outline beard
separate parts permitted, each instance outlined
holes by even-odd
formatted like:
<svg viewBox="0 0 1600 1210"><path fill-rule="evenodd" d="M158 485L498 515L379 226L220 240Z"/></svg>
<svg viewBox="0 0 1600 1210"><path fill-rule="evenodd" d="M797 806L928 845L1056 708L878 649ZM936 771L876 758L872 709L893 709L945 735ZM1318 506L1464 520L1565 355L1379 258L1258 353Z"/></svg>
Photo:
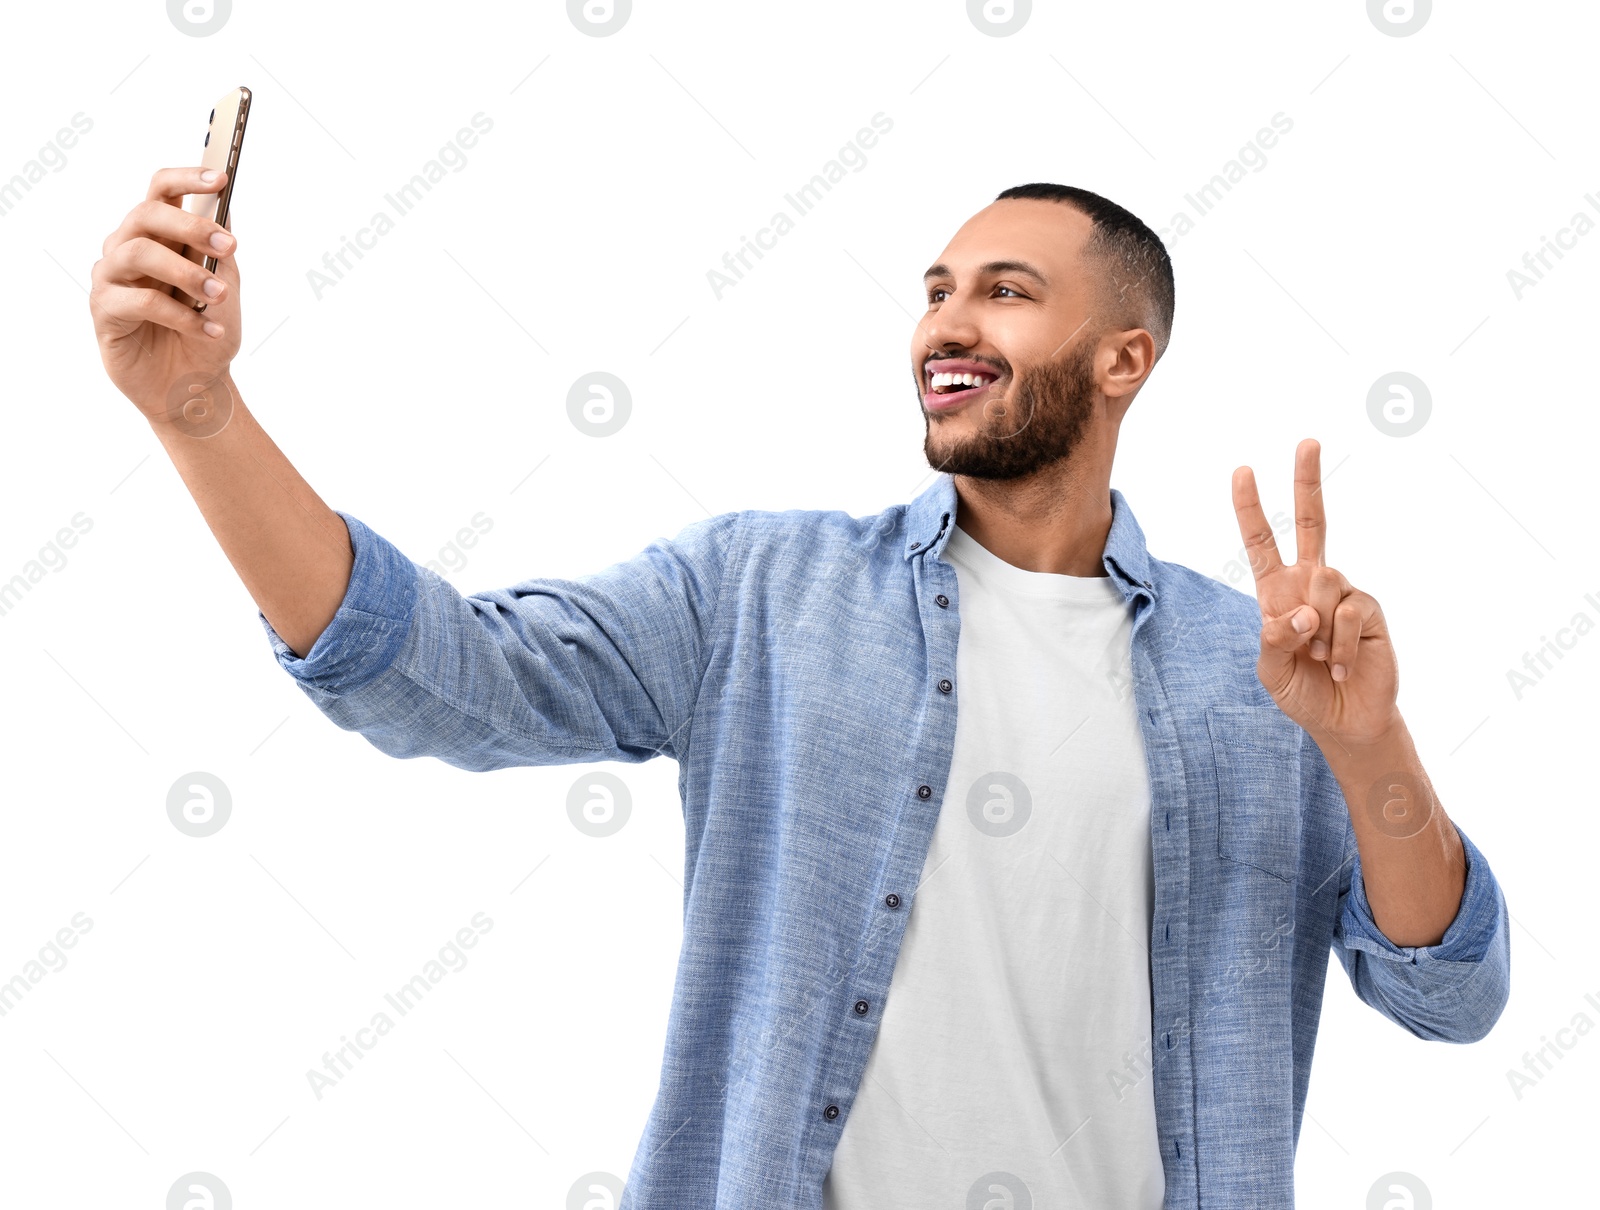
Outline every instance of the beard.
<svg viewBox="0 0 1600 1210"><path fill-rule="evenodd" d="M1094 410L1093 343L1086 344L1063 360L1045 362L1014 377L1012 389L1005 397L984 401L979 431L957 440L937 440L934 417L925 411L924 455L933 469L979 479L1008 480L1024 477L1070 456L1080 443Z"/></svg>

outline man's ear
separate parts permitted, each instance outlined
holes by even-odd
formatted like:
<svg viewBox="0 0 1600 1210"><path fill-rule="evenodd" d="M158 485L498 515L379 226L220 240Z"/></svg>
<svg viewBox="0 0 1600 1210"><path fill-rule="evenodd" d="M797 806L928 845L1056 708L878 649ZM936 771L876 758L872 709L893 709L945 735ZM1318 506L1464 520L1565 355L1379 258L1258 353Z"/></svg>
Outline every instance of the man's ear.
<svg viewBox="0 0 1600 1210"><path fill-rule="evenodd" d="M1107 337L1106 347L1111 354L1108 366L1101 378L1100 390L1111 400L1118 401L1125 407L1147 378L1155 363L1155 345L1152 335L1143 328L1125 330Z"/></svg>

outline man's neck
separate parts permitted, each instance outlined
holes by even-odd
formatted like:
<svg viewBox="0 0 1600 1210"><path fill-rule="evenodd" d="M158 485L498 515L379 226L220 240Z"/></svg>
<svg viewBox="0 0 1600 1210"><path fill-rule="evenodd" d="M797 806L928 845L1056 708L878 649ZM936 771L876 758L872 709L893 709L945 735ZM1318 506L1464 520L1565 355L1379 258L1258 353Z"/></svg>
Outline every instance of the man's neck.
<svg viewBox="0 0 1600 1210"><path fill-rule="evenodd" d="M1025 478L999 481L953 476L958 502L957 525L992 554L1023 570L1087 577L1106 576L1102 560L1112 521L1108 464L1079 468L1075 457L1045 468Z"/></svg>

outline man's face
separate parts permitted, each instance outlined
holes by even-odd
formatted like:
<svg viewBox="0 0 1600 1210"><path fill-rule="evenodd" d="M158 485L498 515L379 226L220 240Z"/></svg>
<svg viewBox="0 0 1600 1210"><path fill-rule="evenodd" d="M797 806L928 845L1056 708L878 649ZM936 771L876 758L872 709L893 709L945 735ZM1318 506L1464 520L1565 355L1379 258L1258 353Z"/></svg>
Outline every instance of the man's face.
<svg viewBox="0 0 1600 1210"><path fill-rule="evenodd" d="M1068 205L1048 200L1010 199L991 204L961 227L926 278L928 310L912 335L912 366L925 419L925 454L933 468L976 478L1005 479L1019 478L1070 455L1093 419L1097 398L1093 360L1104 319L1091 314L1093 291L1080 262L1079 249L1091 230L1091 220ZM946 384L948 374L974 375L974 385Z"/></svg>

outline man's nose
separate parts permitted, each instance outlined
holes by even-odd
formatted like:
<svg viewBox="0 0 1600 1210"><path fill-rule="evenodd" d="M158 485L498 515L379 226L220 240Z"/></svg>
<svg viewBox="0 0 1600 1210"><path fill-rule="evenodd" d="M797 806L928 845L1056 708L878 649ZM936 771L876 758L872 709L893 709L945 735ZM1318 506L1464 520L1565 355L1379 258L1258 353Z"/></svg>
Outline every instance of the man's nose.
<svg viewBox="0 0 1600 1210"><path fill-rule="evenodd" d="M961 308L953 308L946 304L939 312L925 317L921 325L923 337L928 347L947 352L968 350L976 346L979 336L976 326Z"/></svg>

